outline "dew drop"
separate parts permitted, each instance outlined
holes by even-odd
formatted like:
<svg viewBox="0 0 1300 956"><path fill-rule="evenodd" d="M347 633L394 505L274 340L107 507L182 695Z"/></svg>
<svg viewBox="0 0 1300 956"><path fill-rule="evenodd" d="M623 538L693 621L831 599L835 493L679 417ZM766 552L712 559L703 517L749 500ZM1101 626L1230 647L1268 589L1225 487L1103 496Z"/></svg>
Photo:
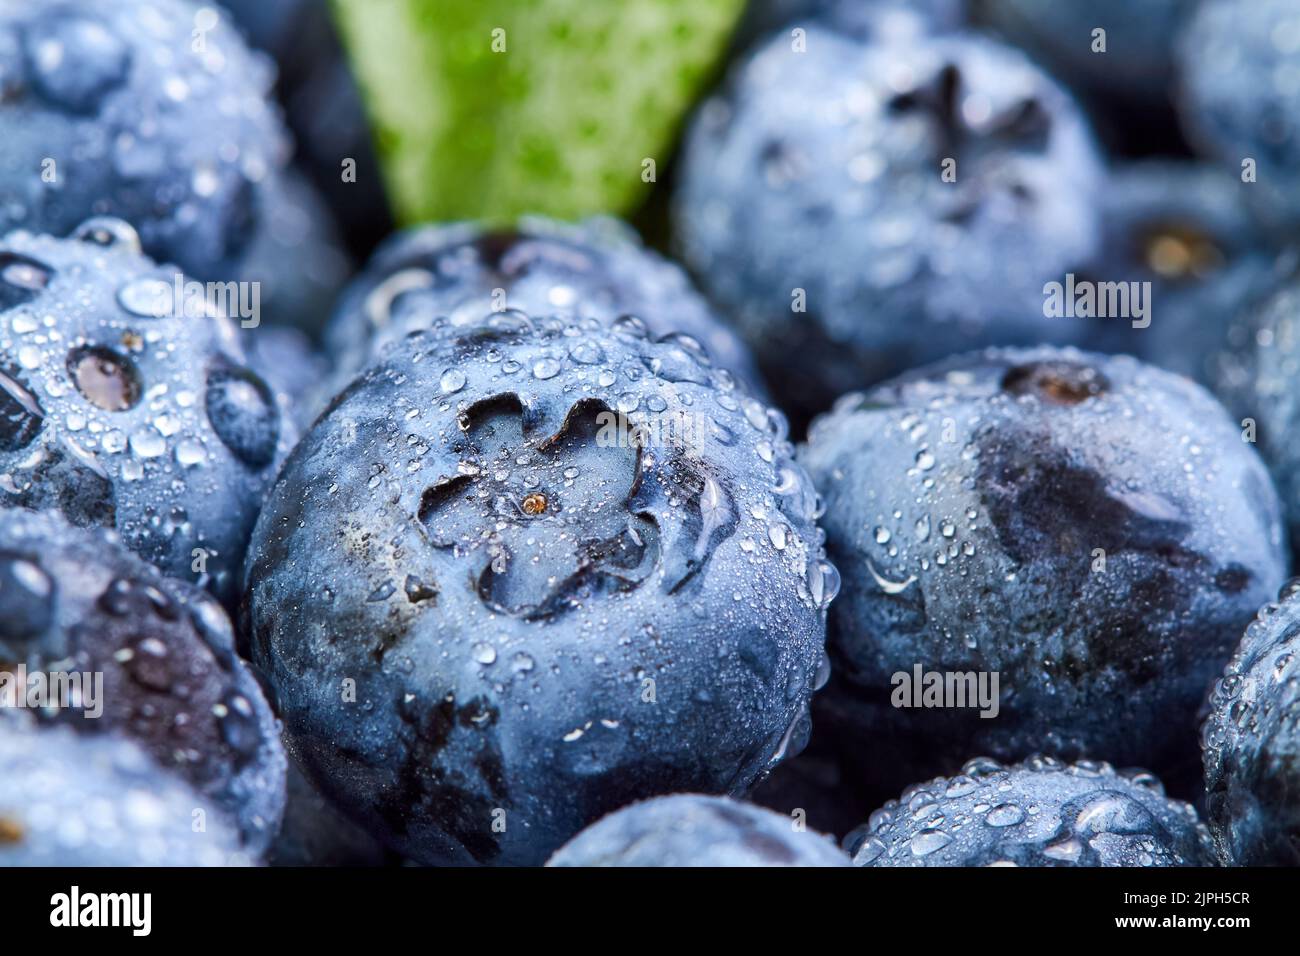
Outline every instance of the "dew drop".
<svg viewBox="0 0 1300 956"><path fill-rule="evenodd" d="M453 394L459 391L465 386L467 379L465 373L457 369L448 369L442 375L440 379L440 388L444 394Z"/></svg>
<svg viewBox="0 0 1300 956"><path fill-rule="evenodd" d="M999 828L1013 826L1022 822L1026 815L1022 808L1014 804L1004 803L990 810L984 818L986 823L990 826Z"/></svg>
<svg viewBox="0 0 1300 956"><path fill-rule="evenodd" d="M920 832L913 836L910 842L910 849L914 856L923 857L933 853L949 845L952 841L952 837L941 830L928 829Z"/></svg>
<svg viewBox="0 0 1300 956"><path fill-rule="evenodd" d="M561 367L559 362L553 358L541 358L533 364L532 370L534 377L540 380L546 380L555 377L559 372Z"/></svg>
<svg viewBox="0 0 1300 956"><path fill-rule="evenodd" d="M117 294L117 300L120 306L130 314L143 318L155 319L170 316L174 308L172 284L157 278L140 278L132 281L120 288Z"/></svg>

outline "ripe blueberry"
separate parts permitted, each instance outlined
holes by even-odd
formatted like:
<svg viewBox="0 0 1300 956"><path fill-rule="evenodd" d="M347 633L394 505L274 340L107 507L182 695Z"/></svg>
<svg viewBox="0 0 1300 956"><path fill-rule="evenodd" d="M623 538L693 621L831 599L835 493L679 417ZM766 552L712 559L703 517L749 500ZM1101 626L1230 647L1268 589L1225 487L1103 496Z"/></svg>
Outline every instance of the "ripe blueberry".
<svg viewBox="0 0 1300 956"><path fill-rule="evenodd" d="M1262 463L1217 402L1192 382L1132 360L1050 348L988 351L916 370L865 394L851 395L815 424L802 458L826 500L827 551L845 574L846 589L832 610L831 643L852 696L843 711L882 752L894 746L922 761L921 773L934 773L974 752L1015 760L1040 751L1068 759L1083 756L1174 773L1194 764L1197 712L1207 688L1230 655L1242 628L1287 573L1277 497ZM936 707L901 689L919 666L924 674L984 676L986 688L997 675L998 708L946 698Z"/></svg>
<svg viewBox="0 0 1300 956"><path fill-rule="evenodd" d="M1167 798L1158 779L1143 771L1117 771L1107 763L1081 762L1069 766L1051 758L1035 757L1011 767L986 758L968 761L957 776L912 786L871 815L870 822L847 837L844 844L856 865L879 867L966 866L1207 866L1213 863L1209 835L1191 805Z"/></svg>
<svg viewBox="0 0 1300 956"><path fill-rule="evenodd" d="M184 276L141 255L135 230L120 220L91 219L65 240L15 231L0 240L0 504L61 511L73 525L115 527L128 547L172 576L207 582L222 599L232 598L244 550L260 501L293 437L270 387L246 365L234 325L201 295L190 297Z"/></svg>
<svg viewBox="0 0 1300 956"><path fill-rule="evenodd" d="M688 338L650 339L640 321L545 319L508 312L456 329L444 320L395 348L341 394L291 455L259 518L247 567L247 622L255 659L267 673L304 769L334 798L398 851L427 862L539 863L584 825L635 798L683 790L740 794L807 736L807 701L822 677L825 608L838 588L838 574L824 558L812 484L793 460L782 417L744 392Z"/></svg>

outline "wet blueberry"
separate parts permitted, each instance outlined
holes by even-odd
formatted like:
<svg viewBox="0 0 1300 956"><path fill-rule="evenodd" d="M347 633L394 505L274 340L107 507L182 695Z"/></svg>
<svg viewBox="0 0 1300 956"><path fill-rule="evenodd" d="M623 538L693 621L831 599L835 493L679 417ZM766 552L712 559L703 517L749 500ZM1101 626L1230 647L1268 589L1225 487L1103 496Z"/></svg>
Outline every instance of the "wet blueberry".
<svg viewBox="0 0 1300 956"><path fill-rule="evenodd" d="M141 256L133 229L120 220L96 219L65 240L16 232L0 240L0 252L40 282L29 282L30 297L0 312L0 504L59 510L74 524L114 526L130 548L175 577L208 582L222 599L232 598L236 574L261 496L294 435L270 389L246 364L233 323L201 296L187 297L185 276Z"/></svg>
<svg viewBox="0 0 1300 956"><path fill-rule="evenodd" d="M79 706L39 714L41 719L61 723L87 734L121 734L141 745L160 766L179 775L234 822L251 854L261 854L274 836L284 807L285 761L277 724L253 675L233 654L233 634L224 613L211 597L188 585L167 578L125 550L111 532L72 528L56 515L5 508L0 517L0 670L22 665L33 671L103 675L97 701L83 696Z"/></svg>
<svg viewBox="0 0 1300 956"><path fill-rule="evenodd" d="M1035 757L1010 767L985 758L968 761L958 775L908 787L900 796L873 813L868 823L847 837L844 844L857 866L891 867L978 866L1067 866L1098 867L1207 866L1213 864L1209 835L1191 805L1166 797L1158 779L1143 771L1117 771L1107 763L1084 762L1068 765L1050 758Z"/></svg>
<svg viewBox="0 0 1300 956"><path fill-rule="evenodd" d="M1266 604L1248 628L1236 654L1210 697L1210 713L1202 732L1209 825L1222 862L1226 865L1300 865L1300 810L1294 797L1300 784L1300 588L1294 580L1279 594L1278 601Z"/></svg>
<svg viewBox="0 0 1300 956"><path fill-rule="evenodd" d="M1012 761L1039 752L1149 766L1168 776L1193 767L1197 710L1245 624L1285 577L1286 563L1277 497L1262 463L1219 404L1197 385L1128 358L1044 348L979 352L909 373L868 393L848 396L814 425L802 459L825 497L828 552L845 574L844 592L832 610L831 645L847 686L839 710L858 737L876 741L872 762L882 773L896 772L902 762L880 758L893 749L921 761L913 777L941 771L975 751ZM922 701L919 686L927 674L984 676L986 702L975 704L979 688L963 682L970 695Z"/></svg>
<svg viewBox="0 0 1300 956"><path fill-rule="evenodd" d="M560 867L848 867L849 860L829 839L803 828L798 820L746 803L724 797L682 795L655 798L628 806L605 817L583 830L553 855L546 865Z"/></svg>
<svg viewBox="0 0 1300 956"><path fill-rule="evenodd" d="M441 321L397 347L340 395L292 454L261 515L247 566L247 629L308 775L395 849L427 862L539 863L584 825L635 798L682 790L739 794L806 739L808 699L820 678L825 609L838 589L838 576L823 556L812 483L792 459L783 417L744 392L689 339L651 340L640 321L544 319L507 311L474 326Z"/></svg>

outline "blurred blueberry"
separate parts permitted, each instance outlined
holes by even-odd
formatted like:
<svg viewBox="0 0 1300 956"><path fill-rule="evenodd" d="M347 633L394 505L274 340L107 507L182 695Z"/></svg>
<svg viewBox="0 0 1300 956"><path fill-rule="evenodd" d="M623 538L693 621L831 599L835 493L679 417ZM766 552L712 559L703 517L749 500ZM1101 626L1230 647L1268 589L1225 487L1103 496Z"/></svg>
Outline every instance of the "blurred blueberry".
<svg viewBox="0 0 1300 956"><path fill-rule="evenodd" d="M1216 356L1213 368L1213 386L1240 424L1242 441L1256 443L1276 482L1290 530L1293 552L1300 546L1300 451L1295 440L1300 423L1300 393L1297 389L1300 363L1300 278L1294 274L1271 295L1248 306L1234 320L1229 329L1227 348Z"/></svg>
<svg viewBox="0 0 1300 956"><path fill-rule="evenodd" d="M781 34L734 70L724 91L702 105L687 136L674 206L684 258L717 302L728 309L765 368L770 388L787 409L800 414L824 408L836 394L877 381L923 360L987 343L1029 343L1077 331L1043 317L1043 284L1092 254L1098 234L1093 192L1102 173L1089 130L1070 98L1017 52L972 34L867 45L818 27L809 27L803 53Z"/></svg>
<svg viewBox="0 0 1300 956"><path fill-rule="evenodd" d="M10 4L0 10L0 92L6 105L0 119L0 232L19 227L63 236L90 216L112 215L132 223L151 258L174 263L199 279L245 279L244 270L263 265L246 259L254 246L275 243L284 232L285 201L274 192L296 188L278 182L292 145L268 96L275 71L262 55L252 53L216 8L182 0L132 0L100 5L54 0L39 4ZM310 256L326 238L315 229L296 244L280 244L276 251L278 268L296 268L292 255ZM287 294L276 320L290 322Z"/></svg>
<svg viewBox="0 0 1300 956"><path fill-rule="evenodd" d="M793 819L753 805L723 797L681 794L650 799L621 809L592 824L559 849L546 864L555 867L849 867L848 858L827 838L803 828Z"/></svg>
<svg viewBox="0 0 1300 956"><path fill-rule="evenodd" d="M112 867L159 866L174 867L248 865L250 860L230 826L179 777L162 771L138 746L113 734L82 735L65 728L44 728L0 714L0 867ZM202 813L203 828L195 826Z"/></svg>
<svg viewBox="0 0 1300 956"><path fill-rule="evenodd" d="M1150 101L1166 100L1172 92L1174 43L1178 30L1192 15L1199 0L1088 0L1084 2L1062 2L1058 0L974 0L974 19L996 29L1062 78L1081 87L1123 94L1126 98ZM1095 49L1102 39L1093 32L1104 29L1104 50Z"/></svg>
<svg viewBox="0 0 1300 956"><path fill-rule="evenodd" d="M267 326L297 327L313 337L321 335L336 300L354 270L342 244L332 217L313 188L295 171L287 171L258 191L260 226L244 253L236 276L245 283L257 283L261 314Z"/></svg>
<svg viewBox="0 0 1300 956"><path fill-rule="evenodd" d="M788 36L790 30L814 25L831 28L864 39L905 36L957 28L963 21L967 0L832 0L750 0L735 33L734 46L742 50L778 31Z"/></svg>
<svg viewBox="0 0 1300 956"><path fill-rule="evenodd" d="M311 425L316 413L319 391L329 372L330 363L302 330L295 328L265 325L254 329L242 330L240 337L250 368L265 381L275 394L282 415L295 424L298 431L304 431Z"/></svg>
<svg viewBox="0 0 1300 956"><path fill-rule="evenodd" d="M1253 161L1261 212L1292 226L1300 217L1300 82L1295 79L1300 51L1300 8L1291 0L1203 0L1179 41L1180 115L1191 139L1239 177L1244 174L1243 161Z"/></svg>
<svg viewBox="0 0 1300 956"><path fill-rule="evenodd" d="M1239 310L1277 286L1293 257L1281 254L1274 239L1252 212L1247 187L1234 174L1209 164L1168 160L1150 160L1119 165L1109 179L1102 200L1103 240L1099 256L1079 270L1081 281L1149 283L1149 328L1136 328L1127 318L1094 319L1090 344L1105 351L1131 353L1162 367L1210 384L1227 339L1231 321Z"/></svg>

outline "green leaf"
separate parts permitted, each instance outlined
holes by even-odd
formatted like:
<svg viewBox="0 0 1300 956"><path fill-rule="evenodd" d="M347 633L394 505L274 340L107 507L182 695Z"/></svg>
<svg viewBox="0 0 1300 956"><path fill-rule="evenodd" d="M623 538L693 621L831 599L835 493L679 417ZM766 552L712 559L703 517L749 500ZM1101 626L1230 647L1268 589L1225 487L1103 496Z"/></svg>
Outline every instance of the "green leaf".
<svg viewBox="0 0 1300 956"><path fill-rule="evenodd" d="M568 219L596 212L626 213L638 205L652 186L643 175L650 160L661 174L682 121L723 52L745 0L334 0L336 14L369 107L390 193L402 222L471 218L502 220L534 211Z"/></svg>

